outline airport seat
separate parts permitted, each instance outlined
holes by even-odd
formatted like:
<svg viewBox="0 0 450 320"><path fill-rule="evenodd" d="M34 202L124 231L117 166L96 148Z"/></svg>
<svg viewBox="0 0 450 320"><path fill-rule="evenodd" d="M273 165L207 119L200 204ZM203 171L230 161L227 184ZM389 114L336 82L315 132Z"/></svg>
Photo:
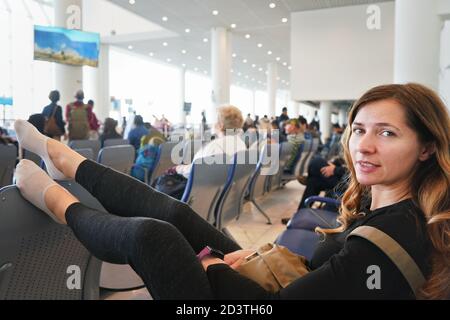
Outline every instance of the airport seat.
<svg viewBox="0 0 450 320"><path fill-rule="evenodd" d="M202 141L200 140L186 140L185 143L183 150L183 164L187 165L192 163L193 159L195 155L202 147Z"/></svg>
<svg viewBox="0 0 450 320"><path fill-rule="evenodd" d="M254 130L247 130L241 137L247 147L248 148L258 141L258 132Z"/></svg>
<svg viewBox="0 0 450 320"><path fill-rule="evenodd" d="M29 160L33 162L37 165L42 168L43 166L43 161L41 157L34 153L30 151L23 149L23 159L25 159Z"/></svg>
<svg viewBox="0 0 450 320"><path fill-rule="evenodd" d="M23 198L16 186L8 186L0 190L0 249L0 300L95 300L99 298L99 280L101 263L88 252L82 244L78 241L69 227L58 224ZM81 287L71 288L68 284ZM76 280L78 273L81 278Z"/></svg>
<svg viewBox="0 0 450 320"><path fill-rule="evenodd" d="M227 183L232 177L235 163L232 158L223 154L219 154L208 157L196 159L193 164L187 184L181 201L190 205L194 211L211 224L215 224L215 209L221 194L225 189Z"/></svg>
<svg viewBox="0 0 450 320"><path fill-rule="evenodd" d="M281 188L282 184L282 177L284 173L284 169L291 156L293 145L288 142L284 142L280 144L279 167L278 173L272 176L271 175L268 185L268 192ZM299 153L301 153L301 150L299 150Z"/></svg>
<svg viewBox="0 0 450 320"><path fill-rule="evenodd" d="M236 163L232 180L230 182L231 184L229 188L225 187L226 191L222 195L219 200L215 213L216 219L216 226L218 229L227 233L225 227L231 222L239 217L242 212L244 200L245 192L248 188L252 175L256 168L257 159L256 155L252 158L250 151L246 150L237 153L235 157Z"/></svg>
<svg viewBox="0 0 450 320"><path fill-rule="evenodd" d="M84 149L88 148L92 149L94 157L94 159L97 159L98 157L99 152L101 148L101 144L100 140L73 140L69 142L69 147L73 149Z"/></svg>
<svg viewBox="0 0 450 320"><path fill-rule="evenodd" d="M108 147L122 145L129 145L129 141L126 139L109 139L105 140L102 147Z"/></svg>
<svg viewBox="0 0 450 320"><path fill-rule="evenodd" d="M309 164L311 160L316 154L317 153L320 142L320 139L318 138L313 138L312 141L312 143L310 151L306 160L300 169L300 174L304 176L307 176L308 174L308 170Z"/></svg>
<svg viewBox="0 0 450 320"><path fill-rule="evenodd" d="M13 180L14 170L16 164L17 154L17 149L15 145L11 144L5 145L0 145L0 188L9 185L11 185Z"/></svg>
<svg viewBox="0 0 450 320"><path fill-rule="evenodd" d="M135 150L133 146L129 145L117 145L119 146L114 146L102 148L98 156L98 163L99 163L112 168L122 173L130 174L132 168L134 164L135 158Z"/></svg>
<svg viewBox="0 0 450 320"><path fill-rule="evenodd" d="M305 165L305 163L307 160L311 150L313 142L312 139L305 139L300 148L299 147L299 152L298 159L296 163L292 172L283 172L282 178L282 183L285 184L291 180L295 180L297 176L300 176L304 169Z"/></svg>
<svg viewBox="0 0 450 320"><path fill-rule="evenodd" d="M113 264L106 262L101 262L101 271L98 286L103 289L115 291L128 291L142 288L145 286L142 280L129 265L123 265ZM97 199L94 197L80 185L73 181L60 181L59 184L61 185L78 198L80 202L89 207L101 211L106 212L106 211Z"/></svg>
<svg viewBox="0 0 450 320"><path fill-rule="evenodd" d="M286 247L291 251L297 254L305 256L310 261L313 255L321 236L313 231L301 229L287 229L279 235L275 241L275 243Z"/></svg>
<svg viewBox="0 0 450 320"><path fill-rule="evenodd" d="M181 154L184 146L184 142L182 141L180 142L166 142L160 145L160 150L158 154L157 158L155 162L155 166L151 175L150 181L150 185L160 176L168 169L174 166L181 164L183 158ZM175 157L179 159L172 159L172 151L176 152ZM175 160L178 160L181 159L179 163Z"/></svg>
<svg viewBox="0 0 450 320"><path fill-rule="evenodd" d="M316 227L327 228L335 228L339 226L337 220L338 214L337 209L339 206L340 202L334 199L316 196L312 196L305 200L306 209L305 207L297 211L287 224L287 229L303 229L307 230L314 231ZM312 205L317 202L330 205L335 206L336 210L332 211L328 210L311 208Z"/></svg>
<svg viewBox="0 0 450 320"><path fill-rule="evenodd" d="M94 154L92 149L90 148L87 148L83 149L74 149L74 151L75 151L84 157L90 160L96 161L98 159L94 159Z"/></svg>

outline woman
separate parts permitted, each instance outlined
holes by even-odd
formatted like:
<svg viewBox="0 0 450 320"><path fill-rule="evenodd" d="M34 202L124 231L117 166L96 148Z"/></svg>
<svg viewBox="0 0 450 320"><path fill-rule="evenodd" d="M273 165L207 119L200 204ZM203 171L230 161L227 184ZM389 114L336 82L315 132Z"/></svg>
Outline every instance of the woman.
<svg viewBox="0 0 450 320"><path fill-rule="evenodd" d="M23 121L17 121L15 125L22 146L42 156L52 177L73 178L96 197L111 214L102 213L86 207L34 165L23 160L17 170L17 184L24 197L61 223L67 223L81 242L98 258L111 263L129 263L143 279L152 296L157 299L408 299L415 298L406 280L397 268L382 251L361 237L345 237L357 227L363 225L376 227L394 238L413 258L427 280L421 291L420 298L441 299L450 297L449 278L450 186L450 119L444 104L434 92L418 84L380 86L372 89L356 102L349 114L349 124L344 141L345 158L351 174L349 187L343 198L340 220L343 226L335 230L319 230L326 235L309 264L311 271L275 294L271 294L254 282L233 271L249 253L204 221L185 204L158 193L145 185L84 158L60 143L44 137ZM375 265L381 270L381 287L375 289L368 285L368 268ZM206 255L200 262L195 255L208 245L226 253L224 260Z"/></svg>
<svg viewBox="0 0 450 320"><path fill-rule="evenodd" d="M111 118L106 118L104 124L103 132L100 136L101 145L103 146L105 141L109 139L122 139L122 137L118 132L117 134L117 129L116 129L118 124L117 121Z"/></svg>
<svg viewBox="0 0 450 320"><path fill-rule="evenodd" d="M65 123L62 117L62 107L57 104L60 99L60 95L59 91L55 90L50 92L49 97L51 104L47 106L43 109L42 115L46 117L47 123L47 130L46 134L50 137L56 140L60 141L62 136L65 134ZM52 126L48 126L50 120L52 122Z"/></svg>

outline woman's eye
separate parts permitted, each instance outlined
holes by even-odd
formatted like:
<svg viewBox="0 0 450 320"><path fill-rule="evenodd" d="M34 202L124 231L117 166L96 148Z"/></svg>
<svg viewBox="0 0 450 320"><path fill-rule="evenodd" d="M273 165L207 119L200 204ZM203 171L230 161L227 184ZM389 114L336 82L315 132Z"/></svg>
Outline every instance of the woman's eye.
<svg viewBox="0 0 450 320"><path fill-rule="evenodd" d="M354 128L353 131L353 133L358 135L362 133L364 131L362 129L358 128Z"/></svg>
<svg viewBox="0 0 450 320"><path fill-rule="evenodd" d="M384 137L394 136L396 135L392 132L387 130L383 130L385 131L382 131L381 135L386 136Z"/></svg>

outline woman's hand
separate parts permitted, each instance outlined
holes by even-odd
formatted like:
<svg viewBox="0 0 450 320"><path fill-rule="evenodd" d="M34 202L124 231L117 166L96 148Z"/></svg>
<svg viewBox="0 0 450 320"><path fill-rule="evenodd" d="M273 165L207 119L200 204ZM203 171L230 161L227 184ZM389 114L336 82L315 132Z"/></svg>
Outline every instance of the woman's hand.
<svg viewBox="0 0 450 320"><path fill-rule="evenodd" d="M226 262L216 257L210 256L205 256L201 261L201 263L205 271L207 270L207 269L210 265L219 264L226 264Z"/></svg>
<svg viewBox="0 0 450 320"><path fill-rule="evenodd" d="M334 164L330 164L327 166L320 169L322 170L320 170L323 176L327 177L327 178L334 175L334 171L336 166Z"/></svg>
<svg viewBox="0 0 450 320"><path fill-rule="evenodd" d="M245 250L239 250L225 255L224 259L225 263L229 265L232 269L236 269L238 267L244 262L246 257L252 254L255 250L249 249Z"/></svg>

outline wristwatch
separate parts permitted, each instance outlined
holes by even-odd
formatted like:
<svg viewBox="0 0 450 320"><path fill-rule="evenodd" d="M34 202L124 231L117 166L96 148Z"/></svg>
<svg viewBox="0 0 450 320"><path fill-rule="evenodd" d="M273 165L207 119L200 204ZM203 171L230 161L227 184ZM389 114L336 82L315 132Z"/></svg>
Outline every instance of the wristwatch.
<svg viewBox="0 0 450 320"><path fill-rule="evenodd" d="M203 249L197 254L197 258L200 260L207 256L211 256L224 260L224 253L219 250L207 246Z"/></svg>

